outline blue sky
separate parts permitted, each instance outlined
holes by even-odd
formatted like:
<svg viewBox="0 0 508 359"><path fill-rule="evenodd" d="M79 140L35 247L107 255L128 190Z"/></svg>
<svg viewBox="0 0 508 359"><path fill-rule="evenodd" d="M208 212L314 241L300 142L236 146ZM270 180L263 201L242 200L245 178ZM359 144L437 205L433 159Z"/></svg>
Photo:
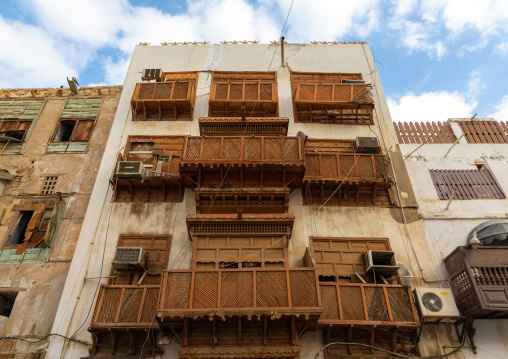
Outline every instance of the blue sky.
<svg viewBox="0 0 508 359"><path fill-rule="evenodd" d="M492 117L504 121L508 120L508 2L504 0L355 0L295 0L284 35L289 43L307 43L311 41L367 41L372 48L393 119L397 121L443 121L450 117L468 117L478 112L478 117ZM81 86L102 84L113 85L122 84L130 56L135 45L140 42L208 41L215 43L225 40L256 40L267 42L278 38L292 0L198 0L176 1L136 0L16 0L4 0L0 9L0 88L66 86L66 76L77 76Z"/></svg>

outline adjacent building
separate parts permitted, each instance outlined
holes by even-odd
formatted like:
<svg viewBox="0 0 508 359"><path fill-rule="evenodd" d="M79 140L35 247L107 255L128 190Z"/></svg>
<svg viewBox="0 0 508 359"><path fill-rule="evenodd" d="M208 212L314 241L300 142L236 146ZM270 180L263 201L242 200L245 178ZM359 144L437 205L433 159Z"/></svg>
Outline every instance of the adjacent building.
<svg viewBox="0 0 508 359"><path fill-rule="evenodd" d="M69 88L7 89L0 90L0 331L0 358L34 358L45 353L47 341L41 340L50 334L53 326L58 327L61 323L54 321L60 299L69 270L97 174L121 93L121 86L80 88L75 94ZM78 257L86 254L77 252Z"/></svg>
<svg viewBox="0 0 508 359"><path fill-rule="evenodd" d="M508 328L508 204L506 197L508 189L508 124L489 118L452 118L443 123L395 123L402 154L414 189L432 258L428 265L438 269L442 278L447 278L452 289L458 309L469 319L468 327L477 358L508 357L506 339ZM447 345L446 328L441 326L439 335L435 336L441 345Z"/></svg>

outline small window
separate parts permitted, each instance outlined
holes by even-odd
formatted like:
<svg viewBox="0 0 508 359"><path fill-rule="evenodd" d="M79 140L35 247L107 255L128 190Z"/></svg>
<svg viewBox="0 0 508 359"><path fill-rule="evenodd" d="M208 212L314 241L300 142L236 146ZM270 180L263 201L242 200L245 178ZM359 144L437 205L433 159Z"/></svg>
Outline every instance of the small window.
<svg viewBox="0 0 508 359"><path fill-rule="evenodd" d="M485 199L502 199L506 198L504 193L488 169L483 168L472 170L429 170L430 175L437 193L440 200L448 200L452 198L456 200Z"/></svg>
<svg viewBox="0 0 508 359"><path fill-rule="evenodd" d="M15 245L23 243L25 237L25 233L28 225L35 211L20 211L17 224L13 232L8 239L7 244L11 245Z"/></svg>
<svg viewBox="0 0 508 359"><path fill-rule="evenodd" d="M94 120L70 120L66 119L60 121L52 142L84 142L89 141L94 124Z"/></svg>
<svg viewBox="0 0 508 359"><path fill-rule="evenodd" d="M70 141L72 133L73 133L76 123L76 121L62 121L58 130L54 138L53 142L66 142Z"/></svg>
<svg viewBox="0 0 508 359"><path fill-rule="evenodd" d="M44 183L41 193L41 194L46 195L52 194L54 193L54 189L56 185L58 178L57 176L47 176Z"/></svg>
<svg viewBox="0 0 508 359"><path fill-rule="evenodd" d="M17 295L17 293L8 293L10 294L4 293L6 294L0 294L0 316L9 317L12 311Z"/></svg>

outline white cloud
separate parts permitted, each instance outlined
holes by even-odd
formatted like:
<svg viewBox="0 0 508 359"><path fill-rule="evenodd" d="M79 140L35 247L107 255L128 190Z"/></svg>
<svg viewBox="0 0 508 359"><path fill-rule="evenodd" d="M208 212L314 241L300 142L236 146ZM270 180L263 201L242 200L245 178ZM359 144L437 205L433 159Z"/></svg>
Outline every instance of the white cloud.
<svg viewBox="0 0 508 359"><path fill-rule="evenodd" d="M486 84L484 80L483 79L483 71L479 69L478 69L471 71L467 85L468 90L466 94L468 99L473 101L480 95L481 91L485 89L486 88Z"/></svg>
<svg viewBox="0 0 508 359"><path fill-rule="evenodd" d="M7 21L0 17L0 34L2 34L2 40L0 44L0 67L4 70L0 71L0 82L4 88L17 87L24 85L31 87L59 86L67 83L65 77L76 75L79 71L78 61L70 56L66 44L59 43L35 26L25 24L15 21Z"/></svg>
<svg viewBox="0 0 508 359"><path fill-rule="evenodd" d="M499 121L508 121L508 96L507 94L497 106L495 106L495 112L488 116L489 117Z"/></svg>
<svg viewBox="0 0 508 359"><path fill-rule="evenodd" d="M315 0L313 1L295 1L288 22L288 41L292 42L327 41L336 39L341 40L361 40L373 31L379 24L380 8L381 4L379 1L371 0L342 1L332 0ZM293 0L278 0L277 3L281 17L285 20L292 1ZM354 36L358 36L356 39L350 39Z"/></svg>
<svg viewBox="0 0 508 359"><path fill-rule="evenodd" d="M441 92L426 92L416 95L411 92L397 99L393 98L388 98L388 104L391 115L393 121L398 122L404 122L411 121L415 122L428 121L445 121L449 118L453 118L468 117L472 115L472 111L477 107L477 101L470 102L462 95L456 92L439 91Z"/></svg>
<svg viewBox="0 0 508 359"><path fill-rule="evenodd" d="M461 53L467 51L477 51L483 48L492 40L503 39L508 33L508 3L504 0L419 0L396 0L392 3L394 7L391 11L392 15L389 21L390 27L398 33L405 46L411 51L421 51L438 58L448 52L448 48L453 44L458 43L461 48Z"/></svg>

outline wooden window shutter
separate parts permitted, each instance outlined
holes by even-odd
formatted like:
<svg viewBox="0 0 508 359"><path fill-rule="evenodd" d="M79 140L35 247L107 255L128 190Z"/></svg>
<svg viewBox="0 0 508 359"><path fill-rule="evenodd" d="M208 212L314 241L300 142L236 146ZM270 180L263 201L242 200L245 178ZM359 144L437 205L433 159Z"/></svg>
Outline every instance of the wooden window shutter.
<svg viewBox="0 0 508 359"><path fill-rule="evenodd" d="M82 120L78 121L74 130L74 132L71 138L71 141L89 141L94 123L94 121L92 120Z"/></svg>

